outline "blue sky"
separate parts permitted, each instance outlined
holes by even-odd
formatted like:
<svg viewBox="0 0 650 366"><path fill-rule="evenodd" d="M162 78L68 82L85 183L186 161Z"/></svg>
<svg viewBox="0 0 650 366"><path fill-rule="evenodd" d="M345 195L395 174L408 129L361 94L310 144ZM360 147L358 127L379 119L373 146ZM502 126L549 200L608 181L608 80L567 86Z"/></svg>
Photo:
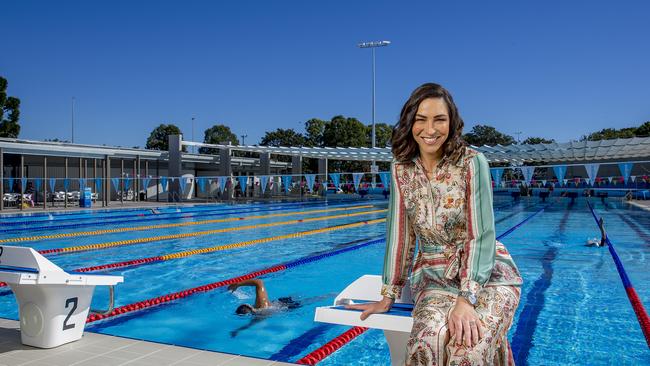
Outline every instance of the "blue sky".
<svg viewBox="0 0 650 366"><path fill-rule="evenodd" d="M160 123L176 123L191 138L191 118L195 116L195 140L202 140L204 130L216 123L228 124L237 135L247 134L246 143L258 143L265 131L290 127L302 132L305 121L312 117L327 119L339 114L371 122L371 52L355 47L362 40L391 40L391 46L377 50L377 122L394 123L406 98L415 87L429 81L441 83L453 93L469 131L475 124L489 124L506 133L553 138L562 143L602 128L634 126L650 119L650 31L647 26L650 3L641 1L604 2L592 1L413 1L409 2L353 1L76 1L54 2L28 1L5 2L2 7L3 45L0 57L0 74L9 80L9 94L21 98L21 138L42 140L48 138L70 139L71 99L75 97L75 142L127 146L143 146L151 130Z"/></svg>

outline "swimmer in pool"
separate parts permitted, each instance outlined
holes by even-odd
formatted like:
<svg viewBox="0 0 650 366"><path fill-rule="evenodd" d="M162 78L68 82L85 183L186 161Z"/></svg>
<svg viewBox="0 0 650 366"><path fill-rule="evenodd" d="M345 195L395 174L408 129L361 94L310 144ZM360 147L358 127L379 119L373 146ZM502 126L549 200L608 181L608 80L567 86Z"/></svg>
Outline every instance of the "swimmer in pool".
<svg viewBox="0 0 650 366"><path fill-rule="evenodd" d="M265 318L265 317L278 311L295 309L301 306L301 304L290 297L283 297L273 301L269 300L268 294L265 288L263 280L259 279L252 279L239 282L228 286L228 290L233 291L242 286L254 286L256 290L256 297L254 305L246 304L240 304L234 312L238 315L243 315L252 314L254 317L251 322L231 332L231 337L235 337L239 332L248 328Z"/></svg>
<svg viewBox="0 0 650 366"><path fill-rule="evenodd" d="M253 279L251 280L247 280L232 284L228 288L228 290L233 291L242 286L254 286L256 289L256 297L254 305L247 304L243 304L238 307L235 312L239 315L251 314L267 314L276 310L293 309L298 307L301 305L290 297L283 297L271 302L266 291L263 280L259 279Z"/></svg>
<svg viewBox="0 0 650 366"><path fill-rule="evenodd" d="M598 223L601 233L601 237L600 242L597 238L589 239L587 242L586 246L590 246L601 247L606 246L607 235L604 226L604 222L602 217L601 217Z"/></svg>

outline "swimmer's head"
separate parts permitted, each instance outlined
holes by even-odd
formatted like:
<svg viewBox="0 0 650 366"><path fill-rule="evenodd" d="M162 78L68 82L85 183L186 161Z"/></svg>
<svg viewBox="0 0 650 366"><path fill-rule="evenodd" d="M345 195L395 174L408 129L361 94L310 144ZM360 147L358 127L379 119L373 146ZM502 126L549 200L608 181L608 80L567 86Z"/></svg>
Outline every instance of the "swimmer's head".
<svg viewBox="0 0 650 366"><path fill-rule="evenodd" d="M239 306L238 306L235 312L236 314L241 315L245 315L250 314L255 312L255 310L251 305L247 304L243 304Z"/></svg>

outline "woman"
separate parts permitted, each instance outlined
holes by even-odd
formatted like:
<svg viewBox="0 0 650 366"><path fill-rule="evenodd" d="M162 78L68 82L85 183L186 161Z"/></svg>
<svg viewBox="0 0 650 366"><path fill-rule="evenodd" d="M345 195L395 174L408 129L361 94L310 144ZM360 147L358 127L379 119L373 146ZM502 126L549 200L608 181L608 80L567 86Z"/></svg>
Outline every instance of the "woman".
<svg viewBox="0 0 650 366"><path fill-rule="evenodd" d="M400 295L410 269L410 283L415 304L413 312L414 323L408 343L406 365L514 365L507 336L519 299L522 280L517 268L502 243L496 241L492 204L491 182L488 162L482 154L466 146L461 137L463 122L449 92L438 84L428 83L416 89L405 104L392 135L392 150L395 160L392 166L391 195L387 223L387 245L384 266L382 300L376 303L349 306L362 311L361 320L374 313L386 312ZM417 239L417 257L413 263Z"/></svg>

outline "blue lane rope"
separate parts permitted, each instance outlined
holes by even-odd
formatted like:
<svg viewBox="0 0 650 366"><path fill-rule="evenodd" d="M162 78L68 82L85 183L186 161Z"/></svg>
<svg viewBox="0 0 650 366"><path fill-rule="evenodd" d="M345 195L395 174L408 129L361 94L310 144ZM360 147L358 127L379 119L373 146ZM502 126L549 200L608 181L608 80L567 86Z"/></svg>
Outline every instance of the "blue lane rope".
<svg viewBox="0 0 650 366"><path fill-rule="evenodd" d="M605 235L605 240L608 246L609 251L614 261L617 270L622 281L632 307L636 315L642 331L645 337L647 345L650 349L650 319L645 308L638 295L627 274L621 261L610 240L608 234ZM594 209L589 200L587 198L587 204L598 227L600 227L599 220L595 213Z"/></svg>
<svg viewBox="0 0 650 366"><path fill-rule="evenodd" d="M500 240L511 233L519 227L524 224L538 214L545 210L549 205L546 205L522 221L501 234L496 238L496 240Z"/></svg>

